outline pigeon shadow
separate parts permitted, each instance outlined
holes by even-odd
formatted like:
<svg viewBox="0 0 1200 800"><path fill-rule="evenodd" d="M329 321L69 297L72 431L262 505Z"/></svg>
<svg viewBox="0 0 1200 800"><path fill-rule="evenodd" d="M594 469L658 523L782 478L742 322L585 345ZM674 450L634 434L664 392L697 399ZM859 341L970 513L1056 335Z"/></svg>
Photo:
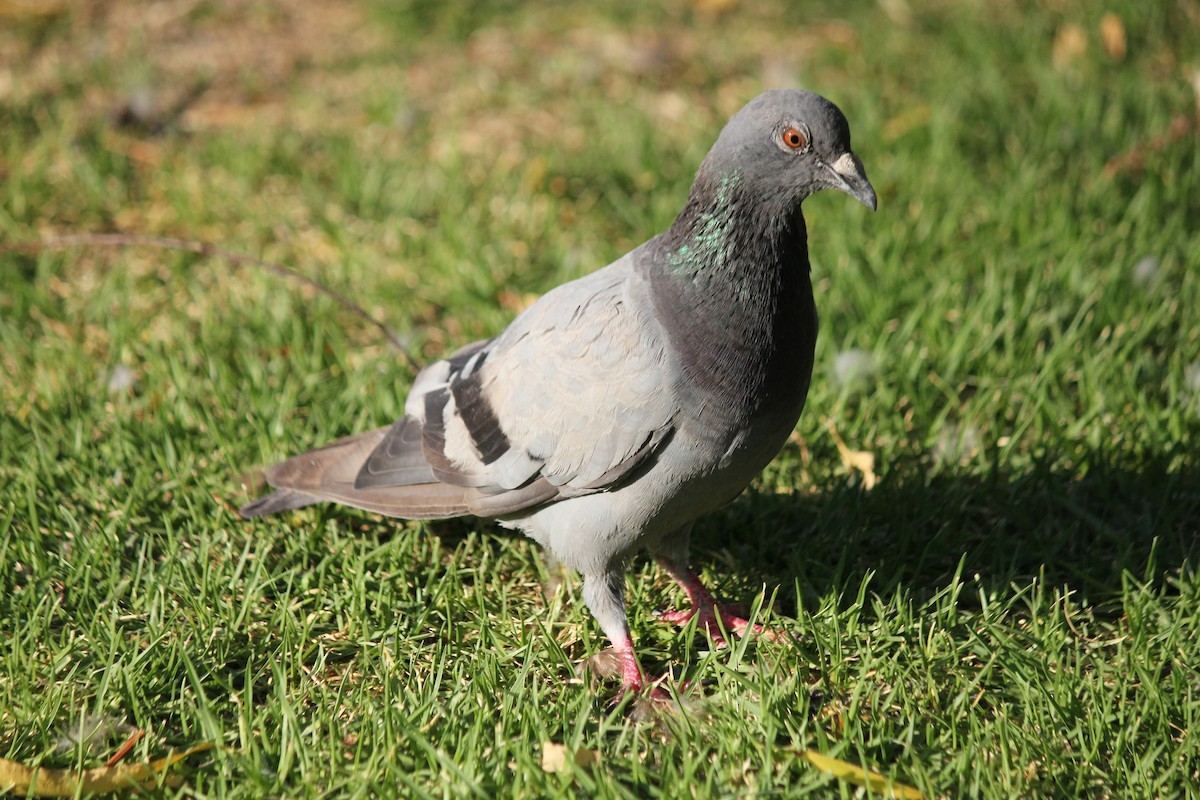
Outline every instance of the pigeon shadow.
<svg viewBox="0 0 1200 800"><path fill-rule="evenodd" d="M833 595L850 604L868 578L870 591L885 598L901 591L919 604L950 585L959 574L1002 596L1037 579L1098 604L1118 595L1128 577L1156 586L1174 573L1200 563L1200 474L1184 444L1129 464L1115 462L1099 451L1074 454L1075 470L1047 460L1016 469L998 462L985 474L947 468L931 476L928 461L897 462L869 492L850 476L834 476L819 486L787 492L770 491L757 483L727 507L698 520L692 536L692 565L707 572L717 598L745 610L760 593L773 597L775 610L788 617L798 608L815 608ZM330 504L321 512L381 541L411 533L405 524ZM480 520L467 518L421 523L451 548L481 528ZM517 535L492 525L496 540ZM959 602L973 602L965 592Z"/></svg>
<svg viewBox="0 0 1200 800"><path fill-rule="evenodd" d="M1073 455L1077 470L1042 462L1017 470L998 463L985 475L948 470L929 476L929 464L897 464L868 492L846 476L808 493L769 493L756 487L732 505L698 523L693 536L693 565L709 567L721 577L721 596L743 603L760 591L777 592L777 609L812 608L832 592L852 600L868 576L871 591L883 597L902 590L919 603L950 584L960 570L987 590L1003 594L1034 580L1071 590L1095 603L1117 595L1127 577L1158 585L1172 573L1200 563L1200 474L1184 444L1130 463L1116 463L1098 451Z"/></svg>

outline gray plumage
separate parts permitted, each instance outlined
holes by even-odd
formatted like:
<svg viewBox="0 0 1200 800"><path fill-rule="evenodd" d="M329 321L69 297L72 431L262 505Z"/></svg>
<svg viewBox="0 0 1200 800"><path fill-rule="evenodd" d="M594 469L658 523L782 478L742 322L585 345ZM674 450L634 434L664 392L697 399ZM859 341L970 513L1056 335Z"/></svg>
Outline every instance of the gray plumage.
<svg viewBox="0 0 1200 800"><path fill-rule="evenodd" d="M796 90L774 90L757 97L730 120L701 165L685 206L670 228L599 271L548 292L494 339L472 344L420 371L407 398L404 418L392 426L353 436L287 460L266 472L275 491L241 509L246 518L329 500L400 518L429 519L474 514L520 530L584 576L584 599L623 659L625 687L639 689L645 680L632 651L623 602L624 570L633 553L645 547L679 580L709 621L714 613L711 598L686 566L688 539L693 520L733 500L778 452L799 418L809 386L817 328L801 202L819 188L839 188L874 209L875 195L851 146L843 113L821 96Z"/></svg>

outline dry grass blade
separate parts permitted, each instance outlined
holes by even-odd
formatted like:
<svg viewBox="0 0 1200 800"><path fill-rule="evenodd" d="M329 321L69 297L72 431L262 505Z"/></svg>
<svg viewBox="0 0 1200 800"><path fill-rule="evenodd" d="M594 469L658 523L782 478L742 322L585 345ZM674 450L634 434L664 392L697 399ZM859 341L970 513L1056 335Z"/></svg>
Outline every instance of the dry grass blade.
<svg viewBox="0 0 1200 800"><path fill-rule="evenodd" d="M106 767L113 767L120 763L132 750L135 745L145 736L145 729L138 729L132 733L116 752L112 755L106 763Z"/></svg>

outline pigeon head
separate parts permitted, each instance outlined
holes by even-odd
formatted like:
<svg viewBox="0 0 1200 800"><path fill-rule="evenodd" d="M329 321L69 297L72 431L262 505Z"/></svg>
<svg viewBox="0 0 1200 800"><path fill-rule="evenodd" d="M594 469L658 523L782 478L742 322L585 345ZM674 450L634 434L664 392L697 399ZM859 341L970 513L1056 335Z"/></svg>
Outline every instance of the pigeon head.
<svg viewBox="0 0 1200 800"><path fill-rule="evenodd" d="M701 166L699 175L721 185L736 184L740 190L758 197L780 215L788 215L807 197L822 188L834 188L845 192L873 210L877 204L876 195L857 156L851 151L849 125L839 108L828 100L816 94L799 90L771 90L760 95L735 114L726 125Z"/></svg>

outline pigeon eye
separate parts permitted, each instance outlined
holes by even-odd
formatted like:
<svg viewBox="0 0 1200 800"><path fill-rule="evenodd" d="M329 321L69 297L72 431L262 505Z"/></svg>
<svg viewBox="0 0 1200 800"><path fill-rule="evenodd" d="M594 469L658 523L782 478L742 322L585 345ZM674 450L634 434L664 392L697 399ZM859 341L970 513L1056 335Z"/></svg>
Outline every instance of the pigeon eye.
<svg viewBox="0 0 1200 800"><path fill-rule="evenodd" d="M789 148L795 150L799 150L803 148L808 144L808 140L805 134L800 130L794 127L790 127L782 133L782 142Z"/></svg>

